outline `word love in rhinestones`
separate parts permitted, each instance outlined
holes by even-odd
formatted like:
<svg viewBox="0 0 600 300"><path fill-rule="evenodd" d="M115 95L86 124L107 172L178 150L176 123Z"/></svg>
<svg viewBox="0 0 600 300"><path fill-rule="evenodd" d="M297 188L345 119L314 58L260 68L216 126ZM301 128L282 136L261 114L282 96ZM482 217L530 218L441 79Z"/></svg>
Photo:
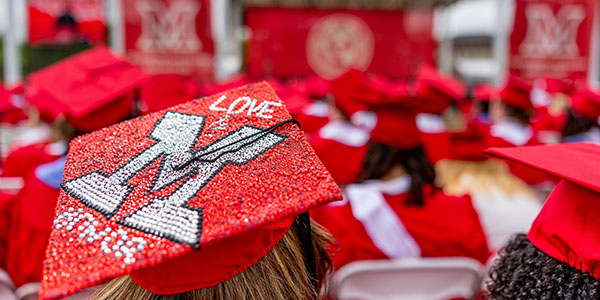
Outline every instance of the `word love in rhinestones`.
<svg viewBox="0 0 600 300"><path fill-rule="evenodd" d="M246 113L247 116L255 115L259 117L267 119L271 119L273 115L269 115L275 111L270 107L279 107L283 105L281 102L277 102L265 101L257 104L257 100L251 98L247 96L243 96L236 99L227 107L223 107L219 106L226 98L226 96L222 96L210 105L209 109L213 111L223 111L227 114L239 114Z"/></svg>
<svg viewBox="0 0 600 300"><path fill-rule="evenodd" d="M196 246L200 241L202 226L203 209L189 206L188 202L217 174L228 164L241 166L257 158L268 150L285 140L288 136L249 125L245 125L216 141L197 150L194 149L205 124L206 117L168 111L155 125L148 137L157 142L140 153L111 174L98 170L67 181L62 186L66 192L86 205L102 214L108 219L113 218L135 187L128 183L130 179L158 159L162 157L159 169L149 189L150 194L181 181L177 187L167 196L153 198L150 202L134 212L116 221L118 224L180 243Z"/></svg>

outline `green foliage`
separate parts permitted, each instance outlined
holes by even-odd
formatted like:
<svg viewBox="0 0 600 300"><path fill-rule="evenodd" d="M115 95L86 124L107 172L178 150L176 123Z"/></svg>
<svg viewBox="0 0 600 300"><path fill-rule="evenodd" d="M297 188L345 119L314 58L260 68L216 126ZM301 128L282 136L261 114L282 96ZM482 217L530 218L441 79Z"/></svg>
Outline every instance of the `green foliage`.
<svg viewBox="0 0 600 300"><path fill-rule="evenodd" d="M23 68L23 75L25 76L32 72L68 57L84 50L89 49L92 45L79 43L77 44L64 45L56 44L29 45L25 44L21 47L21 61Z"/></svg>

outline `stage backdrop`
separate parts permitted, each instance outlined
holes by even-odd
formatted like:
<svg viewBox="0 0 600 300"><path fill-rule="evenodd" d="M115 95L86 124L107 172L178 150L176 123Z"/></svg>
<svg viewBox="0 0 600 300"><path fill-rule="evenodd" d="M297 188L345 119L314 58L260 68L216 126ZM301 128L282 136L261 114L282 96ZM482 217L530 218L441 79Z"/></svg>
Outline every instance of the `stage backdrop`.
<svg viewBox="0 0 600 300"><path fill-rule="evenodd" d="M516 0L515 21L511 37L510 56L510 73L529 79L544 77L564 78L573 80L586 77L589 64L592 35L596 5L597 0Z"/></svg>
<svg viewBox="0 0 600 300"><path fill-rule="evenodd" d="M105 41L107 29L105 19L105 8L102 0L27 0L27 4L29 39L29 44L70 44L78 42L96 43Z"/></svg>
<svg viewBox="0 0 600 300"><path fill-rule="evenodd" d="M433 63L433 54L436 46L432 36L432 24L433 14L432 10L396 10L392 11L374 10L330 10L250 7L245 10L245 22L251 31L251 36L246 49L247 72L251 76L271 75L283 77L316 74L327 79L335 78L351 68L359 69L392 77L408 77L421 62Z"/></svg>
<svg viewBox="0 0 600 300"><path fill-rule="evenodd" d="M191 75L200 80L207 80L212 78L213 62L213 44L211 36L209 0L123 0L123 10L126 54L130 62L139 65L146 71L152 74L172 74Z"/></svg>

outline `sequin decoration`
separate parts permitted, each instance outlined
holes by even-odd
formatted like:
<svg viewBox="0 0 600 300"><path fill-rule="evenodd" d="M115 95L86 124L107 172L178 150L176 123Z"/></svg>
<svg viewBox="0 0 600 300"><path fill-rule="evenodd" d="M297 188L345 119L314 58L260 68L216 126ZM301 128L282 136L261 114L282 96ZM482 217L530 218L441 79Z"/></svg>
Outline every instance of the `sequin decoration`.
<svg viewBox="0 0 600 300"><path fill-rule="evenodd" d="M184 254L196 247L215 243L285 217L303 212L315 205L341 199L341 193L331 177L308 144L302 132L294 124L286 124L271 131L264 130L291 118L273 91L265 82L229 91L223 94L192 101L155 113L117 124L77 138L71 142L54 224L44 264L40 296L44 299L62 297L88 287L151 265L155 265Z"/></svg>

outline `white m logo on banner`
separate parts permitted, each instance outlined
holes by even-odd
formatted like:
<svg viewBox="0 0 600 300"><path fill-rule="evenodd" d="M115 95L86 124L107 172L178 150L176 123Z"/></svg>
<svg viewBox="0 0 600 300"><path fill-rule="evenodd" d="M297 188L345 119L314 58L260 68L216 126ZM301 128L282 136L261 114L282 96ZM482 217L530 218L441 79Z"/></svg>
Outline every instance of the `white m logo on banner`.
<svg viewBox="0 0 600 300"><path fill-rule="evenodd" d="M525 12L528 24L526 36L519 49L523 56L541 57L572 58L579 55L579 50L577 42L577 34L579 26L585 18L585 9L580 5L563 5L555 15L551 7L545 4L531 4L526 7Z"/></svg>
<svg viewBox="0 0 600 300"><path fill-rule="evenodd" d="M164 52L193 53L201 50L202 44L197 35L195 19L200 9L200 5L198 2L189 0L175 0L170 2L170 5L158 0L142 0L137 2L136 7L141 18L142 28L142 33L136 44L139 49L145 52Z"/></svg>

